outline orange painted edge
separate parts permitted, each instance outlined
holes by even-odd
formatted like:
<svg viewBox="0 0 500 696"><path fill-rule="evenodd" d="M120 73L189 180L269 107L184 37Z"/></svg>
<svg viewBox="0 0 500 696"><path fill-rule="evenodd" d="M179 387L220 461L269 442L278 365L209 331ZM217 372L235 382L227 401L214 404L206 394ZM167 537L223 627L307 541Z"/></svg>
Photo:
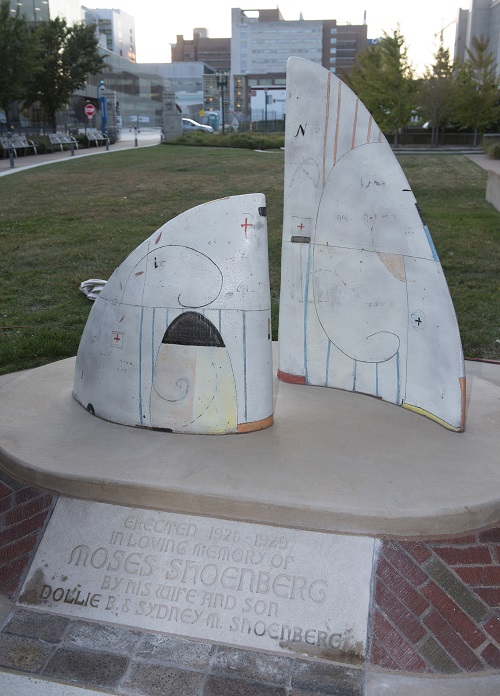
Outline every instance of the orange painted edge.
<svg viewBox="0 0 500 696"><path fill-rule="evenodd" d="M341 103L341 92L342 82L338 81L338 98L337 113L335 134L333 164L335 165L337 161L337 152L339 132L339 126Z"/></svg>
<svg viewBox="0 0 500 696"><path fill-rule="evenodd" d="M332 73L329 71L328 75L327 84L326 108L325 121L324 143L323 148L323 186L325 186L325 176L326 154L326 149L328 132L328 128L330 109L330 99L331 81L331 77Z"/></svg>
<svg viewBox="0 0 500 696"><path fill-rule="evenodd" d="M238 424L237 431L238 429L238 433L244 433L256 431L270 427L273 423L273 415L272 415L264 419L258 421Z"/></svg>
<svg viewBox="0 0 500 696"><path fill-rule="evenodd" d="M356 101L355 111L354 118L353 129L352 138L351 149L354 149L355 145L356 137L357 124L358 114L359 98L357 98Z"/></svg>
<svg viewBox="0 0 500 696"><path fill-rule="evenodd" d="M462 432L465 428L466 416L466 377L464 376L459 379L460 382L461 396L462 401L461 406L461 426Z"/></svg>
<svg viewBox="0 0 500 696"><path fill-rule="evenodd" d="M294 384L306 384L306 380L305 376L291 374L277 370L277 378L281 381Z"/></svg>

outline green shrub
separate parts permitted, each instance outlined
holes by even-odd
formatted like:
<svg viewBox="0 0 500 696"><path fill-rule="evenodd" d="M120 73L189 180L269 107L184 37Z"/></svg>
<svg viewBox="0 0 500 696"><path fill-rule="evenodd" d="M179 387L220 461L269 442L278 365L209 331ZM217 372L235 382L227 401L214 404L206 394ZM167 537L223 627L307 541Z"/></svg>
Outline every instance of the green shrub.
<svg viewBox="0 0 500 696"><path fill-rule="evenodd" d="M497 138L487 139L483 139L481 145L485 153L492 159L500 159L500 136Z"/></svg>
<svg viewBox="0 0 500 696"><path fill-rule="evenodd" d="M81 134L79 133L74 136L78 144L79 149L84 149L89 147L87 138L85 134Z"/></svg>
<svg viewBox="0 0 500 696"><path fill-rule="evenodd" d="M495 142L490 144L487 150L487 154L489 158L494 159L500 159L500 142Z"/></svg>
<svg viewBox="0 0 500 696"><path fill-rule="evenodd" d="M27 137L35 143L37 150L37 154L43 154L51 151L51 147L48 136L42 135L28 135Z"/></svg>
<svg viewBox="0 0 500 696"><path fill-rule="evenodd" d="M284 134L269 134L249 132L235 132L223 134L209 134L199 131L194 133L185 133L172 142L165 142L165 144L187 145L209 147L224 147L246 149L278 149L284 147Z"/></svg>

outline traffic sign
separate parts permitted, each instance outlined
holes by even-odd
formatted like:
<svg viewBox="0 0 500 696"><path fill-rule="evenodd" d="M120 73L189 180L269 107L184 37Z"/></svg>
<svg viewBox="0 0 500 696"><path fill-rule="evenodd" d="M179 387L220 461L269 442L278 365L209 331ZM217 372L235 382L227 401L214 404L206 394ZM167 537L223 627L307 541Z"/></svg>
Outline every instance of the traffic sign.
<svg viewBox="0 0 500 696"><path fill-rule="evenodd" d="M96 110L93 104L89 103L85 105L84 110L84 111L88 118L92 118L95 114Z"/></svg>

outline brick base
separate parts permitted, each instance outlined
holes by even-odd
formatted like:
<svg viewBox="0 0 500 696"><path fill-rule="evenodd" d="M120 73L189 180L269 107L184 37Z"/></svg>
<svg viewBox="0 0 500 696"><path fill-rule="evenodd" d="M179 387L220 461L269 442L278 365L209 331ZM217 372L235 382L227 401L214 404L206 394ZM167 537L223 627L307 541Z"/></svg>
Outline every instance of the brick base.
<svg viewBox="0 0 500 696"><path fill-rule="evenodd" d="M425 542L387 540L382 542L376 570L369 631L369 660L371 664L392 670L400 670L423 674L446 674L500 670L500 527L459 538ZM0 593L12 600L17 596L58 497L48 492L18 483L0 471Z"/></svg>
<svg viewBox="0 0 500 696"><path fill-rule="evenodd" d="M26 572L39 544L46 524L56 501L56 497L50 493L30 486L26 486L15 481L0 470L0 593L12 600L16 597L21 587Z"/></svg>

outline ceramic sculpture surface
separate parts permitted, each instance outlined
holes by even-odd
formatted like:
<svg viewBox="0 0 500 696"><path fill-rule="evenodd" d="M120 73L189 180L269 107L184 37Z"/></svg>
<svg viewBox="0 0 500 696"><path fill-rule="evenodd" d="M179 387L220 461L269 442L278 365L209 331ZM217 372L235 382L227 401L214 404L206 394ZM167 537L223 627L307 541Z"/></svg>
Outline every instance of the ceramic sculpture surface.
<svg viewBox="0 0 500 696"><path fill-rule="evenodd" d="M451 429L463 431L465 422L465 373L462 349L456 317L439 259L408 182L381 130L355 94L332 73L311 61L290 57L287 69L287 117L285 161L284 216L279 336L279 376L283 381L331 387L369 394L421 413Z"/></svg>
<svg viewBox="0 0 500 696"><path fill-rule="evenodd" d="M87 410L104 419L124 424L177 432L215 434L259 430L272 424L272 347L265 197L261 194L250 194L213 201L189 210L167 223L131 253L112 275L94 304L82 336L75 367L74 396Z"/></svg>

